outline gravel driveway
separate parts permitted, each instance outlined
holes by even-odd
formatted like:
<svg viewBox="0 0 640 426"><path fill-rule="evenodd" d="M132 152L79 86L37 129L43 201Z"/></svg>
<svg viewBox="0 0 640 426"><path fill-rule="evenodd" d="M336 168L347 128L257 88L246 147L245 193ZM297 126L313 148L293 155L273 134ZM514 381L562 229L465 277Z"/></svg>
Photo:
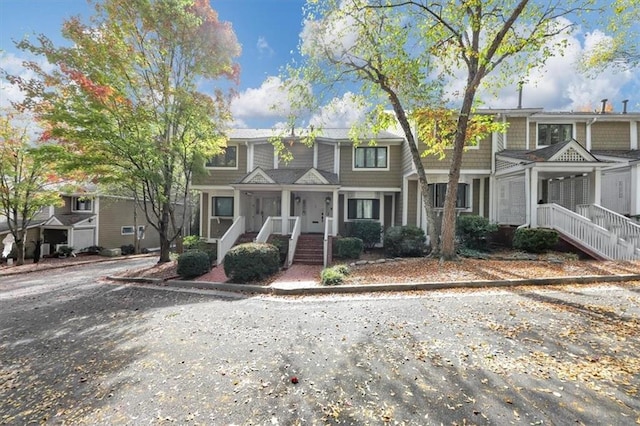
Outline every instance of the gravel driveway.
<svg viewBox="0 0 640 426"><path fill-rule="evenodd" d="M124 262L110 262L49 272L3 277L0 286L0 422L6 424L211 424L215 425L368 424L598 424L627 425L640 422L640 284L489 291L451 291L374 296L331 296L307 298L229 297L216 293L108 283L99 278L133 266Z"/></svg>

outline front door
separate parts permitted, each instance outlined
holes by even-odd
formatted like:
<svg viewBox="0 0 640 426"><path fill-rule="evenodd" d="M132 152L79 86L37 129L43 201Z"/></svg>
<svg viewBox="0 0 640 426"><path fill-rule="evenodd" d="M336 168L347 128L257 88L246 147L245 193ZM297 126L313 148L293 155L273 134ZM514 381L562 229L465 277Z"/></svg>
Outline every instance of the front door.
<svg viewBox="0 0 640 426"><path fill-rule="evenodd" d="M306 228L305 231L309 233L324 233L324 224L327 210L326 207L325 195L321 193L307 193L305 197L306 210L305 221Z"/></svg>
<svg viewBox="0 0 640 426"><path fill-rule="evenodd" d="M254 221L253 219L254 231L258 232L269 216L281 216L280 209L281 206L280 201L280 197L274 196L257 196L255 199Z"/></svg>

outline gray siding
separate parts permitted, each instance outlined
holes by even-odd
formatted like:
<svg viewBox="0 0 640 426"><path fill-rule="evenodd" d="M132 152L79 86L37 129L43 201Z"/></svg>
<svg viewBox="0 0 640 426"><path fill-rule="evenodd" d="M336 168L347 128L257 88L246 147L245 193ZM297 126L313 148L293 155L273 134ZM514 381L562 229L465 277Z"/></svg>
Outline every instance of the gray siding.
<svg viewBox="0 0 640 426"><path fill-rule="evenodd" d="M232 169L228 170L222 169L206 169L205 173L194 177L193 181L195 185L227 185L232 182L236 181L245 175L246 175L247 161L247 147L243 145L238 145L238 165L237 169Z"/></svg>
<svg viewBox="0 0 640 426"><path fill-rule="evenodd" d="M121 226L134 226L134 210L135 202L132 200L107 197L101 197L99 201L99 214L98 245L107 248L117 248L121 246L135 243L135 235L121 235ZM136 221L138 226L145 225L145 237L140 242L140 248L152 248L159 247L159 237L157 231L148 223L142 210L138 207Z"/></svg>
<svg viewBox="0 0 640 426"><path fill-rule="evenodd" d="M317 147L318 153L318 169L334 173L334 145L331 145L322 143L318 143Z"/></svg>
<svg viewBox="0 0 640 426"><path fill-rule="evenodd" d="M402 159L401 146L397 145L389 146L388 152L389 170L361 171L357 171L353 169L353 145L345 145L340 147L340 171L341 185L349 187L401 187L402 167Z"/></svg>
<svg viewBox="0 0 640 426"><path fill-rule="evenodd" d="M630 149L630 126L628 122L594 122L591 128L592 136L592 149L597 150L613 150L617 149L626 150Z"/></svg>
<svg viewBox="0 0 640 426"><path fill-rule="evenodd" d="M526 149L526 124L527 126L526 118L516 117L508 117L508 124L509 124L506 135L507 141L507 149ZM531 139L535 138L535 129L531 134ZM535 128L535 123L530 123L530 132L532 127ZM535 141L532 140L532 147L535 147Z"/></svg>
<svg viewBox="0 0 640 426"><path fill-rule="evenodd" d="M414 180L408 181L407 200L407 225L418 225L417 220L417 202L418 186L418 182Z"/></svg>
<svg viewBox="0 0 640 426"><path fill-rule="evenodd" d="M264 144L256 144L254 147L254 167L259 167L263 169L273 169L274 159L274 147L269 143Z"/></svg>
<svg viewBox="0 0 640 426"><path fill-rule="evenodd" d="M291 145L285 142L285 147L289 150L293 157L291 161L287 163L281 160L279 164L279 168L309 168L313 167L313 163L314 151L313 147L306 146L305 144L296 141Z"/></svg>
<svg viewBox="0 0 640 426"><path fill-rule="evenodd" d="M461 167L463 169L472 169L489 170L491 167L491 136L489 136L480 141L476 147L471 147L463 151ZM428 173L428 169L444 169L449 170L451 162L452 149L446 149L444 159L440 160L438 156L430 155L422 158L422 162Z"/></svg>

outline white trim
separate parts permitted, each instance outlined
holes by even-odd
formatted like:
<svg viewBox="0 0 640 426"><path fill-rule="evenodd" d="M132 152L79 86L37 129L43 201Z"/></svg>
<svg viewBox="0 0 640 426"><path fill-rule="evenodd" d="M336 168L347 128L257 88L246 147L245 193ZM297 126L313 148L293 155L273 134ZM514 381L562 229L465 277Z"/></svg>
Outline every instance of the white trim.
<svg viewBox="0 0 640 426"><path fill-rule="evenodd" d="M399 187L342 187L338 186L339 192L342 193L349 191L367 191L372 192L370 191L381 192L399 192L403 189Z"/></svg>
<svg viewBox="0 0 640 426"><path fill-rule="evenodd" d="M334 172L339 178L340 174L340 143L336 143L334 146Z"/></svg>
<svg viewBox="0 0 640 426"><path fill-rule="evenodd" d="M484 218L485 202L485 196L484 198L486 188L485 187L485 178L480 176L479 181L479 196L478 215Z"/></svg>
<svg viewBox="0 0 640 426"><path fill-rule="evenodd" d="M71 212L80 213L94 213L94 201L96 197L95 196L91 196L73 195L75 196L71 196L71 208ZM89 209L76 209L76 202L81 202L77 200L81 198L84 198L88 200L91 204L91 208Z"/></svg>
<svg viewBox="0 0 640 426"><path fill-rule="evenodd" d="M403 179L401 193L403 194L402 201L402 220L401 224L406 227L408 219L408 184L409 180L407 176L404 176Z"/></svg>
<svg viewBox="0 0 640 426"><path fill-rule="evenodd" d="M536 132L535 143L535 149L539 149L544 148L551 146L552 145L541 145L538 143L539 139L539 125L571 125L571 138L575 140L576 136L577 128L577 122L568 120L546 120L544 121L535 121L535 128ZM558 141L557 143L565 142L563 141Z"/></svg>
<svg viewBox="0 0 640 426"><path fill-rule="evenodd" d="M491 169L461 169L460 175L487 175L491 174ZM450 170L446 169L428 169L427 177L437 175L448 175ZM515 162L521 162L520 161L506 157Z"/></svg>
<svg viewBox="0 0 640 426"><path fill-rule="evenodd" d="M313 168L316 169L318 168L318 145L319 144L315 143L313 145Z"/></svg>
<svg viewBox="0 0 640 426"><path fill-rule="evenodd" d="M244 142L247 147L247 160L246 173L249 173L252 169L253 171L254 161L255 145Z"/></svg>
<svg viewBox="0 0 640 426"><path fill-rule="evenodd" d="M199 219L200 223L199 228L199 233L201 238L207 238L208 240L209 235L203 235L203 226L204 220L203 215L204 195L204 191L200 191L200 200ZM207 229L207 234L211 234L209 232L210 224L208 224Z"/></svg>
<svg viewBox="0 0 640 426"><path fill-rule="evenodd" d="M631 121L630 124L630 149L634 150L638 149L639 145L638 136L638 122L636 121Z"/></svg>
<svg viewBox="0 0 640 426"><path fill-rule="evenodd" d="M531 121L530 120L530 116L526 116L525 126L526 124L525 133L525 149L530 150L530 125ZM537 129L537 125L536 124L536 129ZM536 131L537 134L537 130Z"/></svg>

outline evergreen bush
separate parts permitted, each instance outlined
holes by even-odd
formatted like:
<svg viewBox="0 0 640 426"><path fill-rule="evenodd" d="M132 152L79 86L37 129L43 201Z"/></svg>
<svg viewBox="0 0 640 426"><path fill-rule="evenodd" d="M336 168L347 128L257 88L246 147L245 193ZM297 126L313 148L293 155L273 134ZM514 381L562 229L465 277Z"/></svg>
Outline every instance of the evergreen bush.
<svg viewBox="0 0 640 426"><path fill-rule="evenodd" d="M366 250L372 249L376 244L380 242L382 227L379 222L366 220L351 222L350 227L349 236L361 239Z"/></svg>
<svg viewBox="0 0 640 426"><path fill-rule="evenodd" d="M559 240L559 235L555 230L540 228L520 228L515 231L513 242L513 247L517 249L532 253L542 253L555 247Z"/></svg>
<svg viewBox="0 0 640 426"><path fill-rule="evenodd" d="M342 259L359 259L363 251L363 242L360 238L350 237L343 237L335 240L335 257Z"/></svg>
<svg viewBox="0 0 640 426"><path fill-rule="evenodd" d="M211 263L208 255L204 252L196 250L191 250L179 255L177 263L177 272L180 277L184 279L188 279L200 276L208 273L211 269Z"/></svg>
<svg viewBox="0 0 640 426"><path fill-rule="evenodd" d="M390 257L419 257L423 255L426 248L426 237L424 232L421 228L414 226L399 226L395 227L390 227L385 231L384 238L384 246L385 254Z"/></svg>
<svg viewBox="0 0 640 426"><path fill-rule="evenodd" d="M235 246L225 255L224 262L224 270L226 275L232 282L241 283L245 283L263 280L279 271L279 264L280 260L279 249L275 246L271 244L261 243L246 243Z"/></svg>
<svg viewBox="0 0 640 426"><path fill-rule="evenodd" d="M462 215L456 219L456 232L459 238L461 245L469 249L479 250L487 248L487 238L490 233L498 231L497 224L491 223L488 218L475 215Z"/></svg>

